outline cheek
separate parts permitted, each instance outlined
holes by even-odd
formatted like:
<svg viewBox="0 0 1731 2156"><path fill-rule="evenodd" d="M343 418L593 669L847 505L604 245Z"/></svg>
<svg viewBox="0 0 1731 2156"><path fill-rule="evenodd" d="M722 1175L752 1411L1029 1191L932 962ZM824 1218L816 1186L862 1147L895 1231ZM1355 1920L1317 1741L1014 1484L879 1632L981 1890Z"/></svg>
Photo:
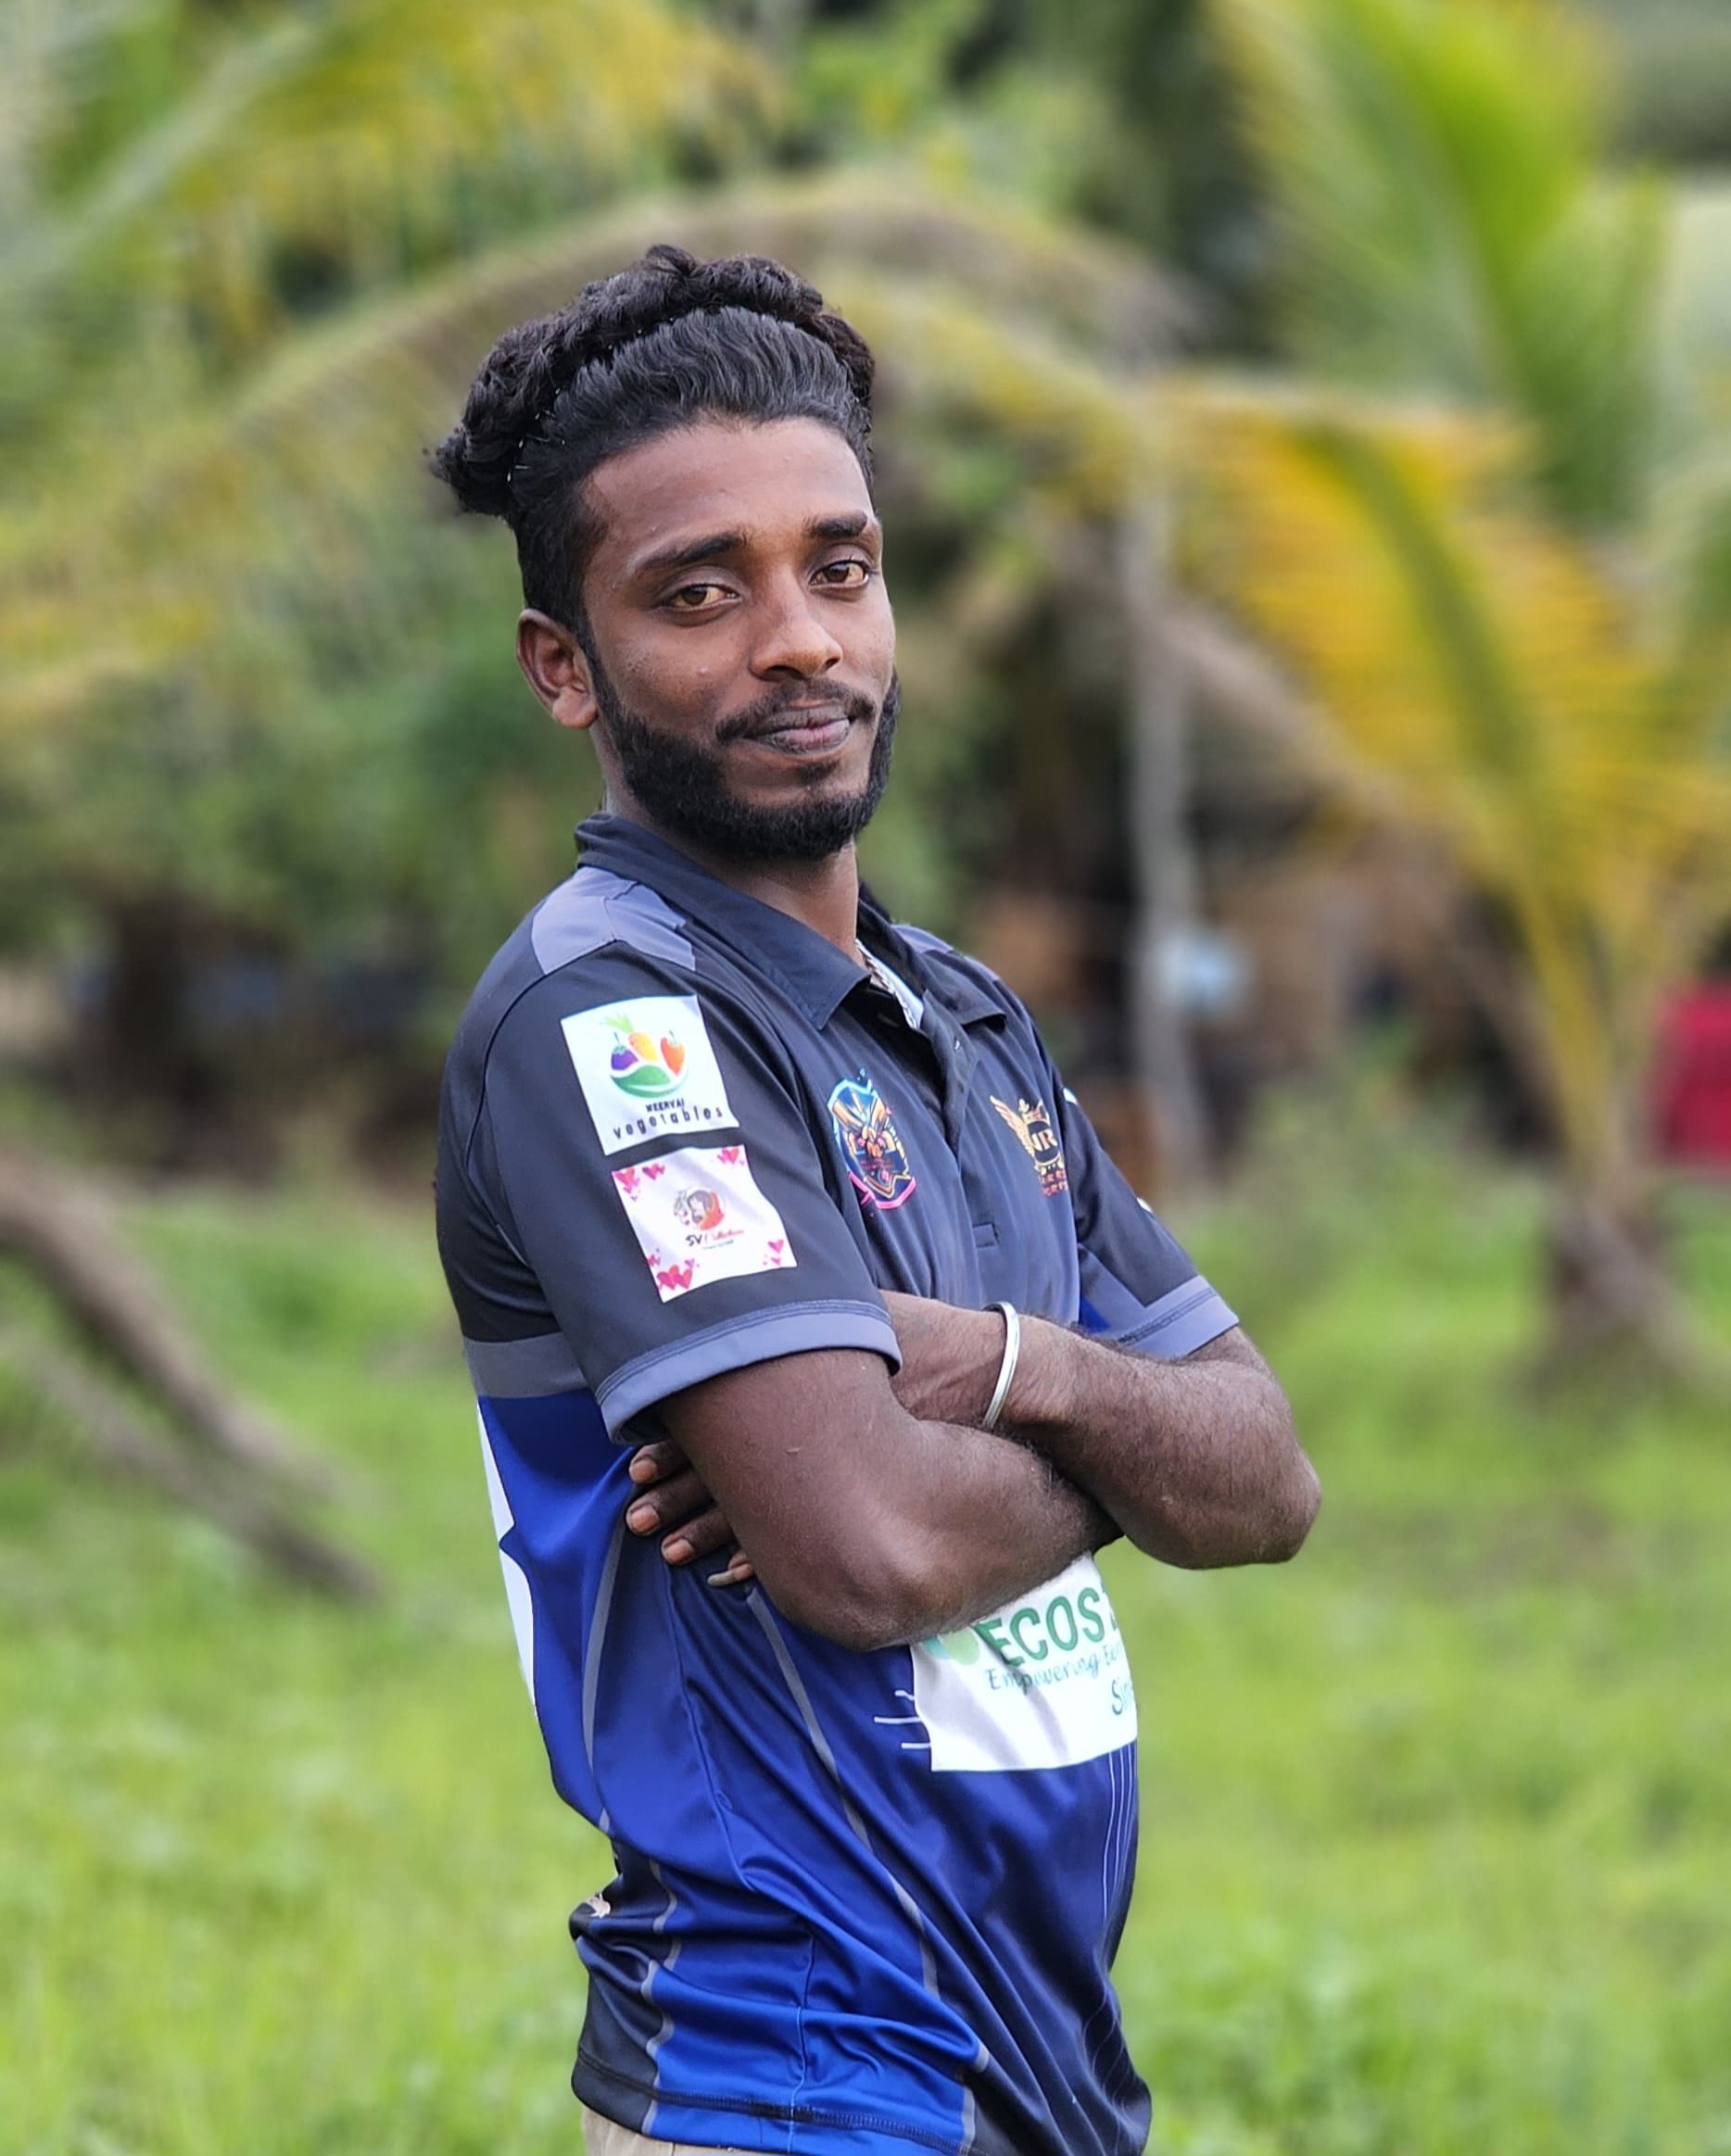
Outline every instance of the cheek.
<svg viewBox="0 0 1731 2156"><path fill-rule="evenodd" d="M689 640L680 638L665 649L651 641L640 645L621 663L616 679L619 687L632 707L670 717L703 714L725 692L727 671L712 649L701 653L690 649Z"/></svg>
<svg viewBox="0 0 1731 2156"><path fill-rule="evenodd" d="M894 669L896 639L892 613L886 595L881 597L860 624L861 634L854 646L859 657L880 683L886 684Z"/></svg>

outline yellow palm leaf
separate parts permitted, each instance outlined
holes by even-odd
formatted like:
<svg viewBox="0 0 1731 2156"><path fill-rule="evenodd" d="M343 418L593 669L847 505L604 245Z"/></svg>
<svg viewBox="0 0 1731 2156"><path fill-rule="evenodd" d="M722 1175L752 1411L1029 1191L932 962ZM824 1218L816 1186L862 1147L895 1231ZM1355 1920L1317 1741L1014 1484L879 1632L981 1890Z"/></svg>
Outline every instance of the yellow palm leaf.
<svg viewBox="0 0 1731 2156"><path fill-rule="evenodd" d="M1391 782L1401 814L1444 837L1474 882L1506 905L1531 965L1560 1116L1577 1156L1604 1154L1644 1032L1636 1013L1692 964L1731 858L1731 786L1723 768L1685 739L1656 737L1653 713L1674 671L1674 656L1605 554L1530 512L1510 485L1508 438L1462 418L1381 413L1325 401L1209 395L1189 394L1193 450L1213 520L1204 569L1294 667L1347 750Z"/></svg>

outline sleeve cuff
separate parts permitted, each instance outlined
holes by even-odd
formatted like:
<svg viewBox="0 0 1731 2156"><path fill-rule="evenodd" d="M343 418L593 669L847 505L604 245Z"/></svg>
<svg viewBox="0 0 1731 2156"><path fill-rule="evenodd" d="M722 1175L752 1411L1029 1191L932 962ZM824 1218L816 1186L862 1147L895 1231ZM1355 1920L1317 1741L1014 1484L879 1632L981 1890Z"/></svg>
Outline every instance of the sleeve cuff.
<svg viewBox="0 0 1731 2156"><path fill-rule="evenodd" d="M882 1355L895 1369L902 1362L894 1330L884 1309L873 1304L837 1300L802 1303L736 1318L640 1355L619 1368L596 1389L596 1398L610 1434L618 1441L634 1418L663 1399L706 1379L788 1355L828 1349L860 1349Z"/></svg>
<svg viewBox="0 0 1731 2156"><path fill-rule="evenodd" d="M1179 1360L1230 1330L1237 1321L1236 1315L1208 1281L1199 1275L1171 1290L1148 1307L1131 1325L1112 1328L1106 1336L1118 1345L1159 1359Z"/></svg>

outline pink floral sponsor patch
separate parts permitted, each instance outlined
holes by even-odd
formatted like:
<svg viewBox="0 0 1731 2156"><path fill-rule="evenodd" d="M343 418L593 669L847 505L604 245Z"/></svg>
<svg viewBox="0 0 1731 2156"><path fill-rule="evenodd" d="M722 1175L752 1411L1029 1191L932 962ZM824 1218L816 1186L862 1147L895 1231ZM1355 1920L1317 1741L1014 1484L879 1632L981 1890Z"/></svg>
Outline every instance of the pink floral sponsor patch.
<svg viewBox="0 0 1731 2156"><path fill-rule="evenodd" d="M667 1302L715 1280L797 1266L783 1221L754 1179L744 1145L683 1148L642 1166L612 1171L615 1188L662 1300Z"/></svg>

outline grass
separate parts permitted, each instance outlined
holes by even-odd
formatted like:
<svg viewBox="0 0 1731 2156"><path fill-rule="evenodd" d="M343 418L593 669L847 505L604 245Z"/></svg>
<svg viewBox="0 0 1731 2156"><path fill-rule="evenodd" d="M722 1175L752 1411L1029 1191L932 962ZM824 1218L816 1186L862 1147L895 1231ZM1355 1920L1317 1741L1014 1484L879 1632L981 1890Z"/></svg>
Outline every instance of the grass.
<svg viewBox="0 0 1731 2156"><path fill-rule="evenodd" d="M1155 2149L1174 2156L1704 2155L1731 2149L1731 1451L1722 1412L1683 1404L1539 1408L1515 1386L1535 1224L1534 1195L1381 1113L1274 1131L1250 1190L1191 1224L1193 1242L1286 1378L1329 1494L1313 1542L1295 1569L1196 1578L1111 1558L1142 1697L1144 1810L1138 1905L1118 1970L1138 2058L1156 2094ZM570 2156L578 2136L565 2083L582 2002L563 1913L611 1869L601 1844L552 1797L510 1643L471 1417L423 1217L310 1192L256 1203L215 1191L141 1204L133 1226L227 1370L352 1473L342 1523L390 1572L390 1600L358 1616L280 1590L207 1530L70 1470L62 1447L0 1400L0 2150L44 2156ZM1714 1324L1731 1329L1731 1204L1697 1193L1682 1209L1681 1255Z"/></svg>

